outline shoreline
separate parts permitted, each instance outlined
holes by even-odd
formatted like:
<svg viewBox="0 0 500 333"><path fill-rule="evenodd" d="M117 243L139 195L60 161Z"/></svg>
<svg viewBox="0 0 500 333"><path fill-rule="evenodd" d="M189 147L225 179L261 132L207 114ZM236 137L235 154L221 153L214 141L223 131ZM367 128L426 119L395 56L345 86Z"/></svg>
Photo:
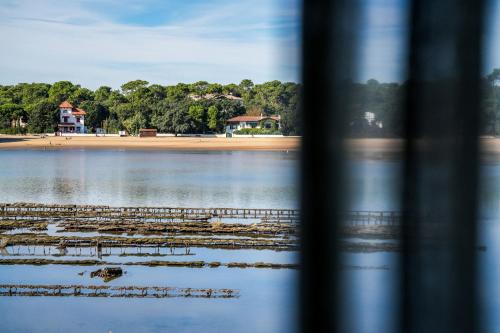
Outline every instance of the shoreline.
<svg viewBox="0 0 500 333"><path fill-rule="evenodd" d="M206 151L299 151L301 144L302 137L266 137L234 138L200 137L148 137L144 138L134 137L75 137L43 137L35 135L0 135L0 151L5 150L54 150L77 149L102 150L123 149L127 150ZM354 138L346 140L346 151L351 156L361 156L378 158L396 156L402 153L404 149L404 140L399 138ZM500 138L480 137L479 140L481 153L487 155L491 154L495 155L500 154ZM426 144L421 142L423 149Z"/></svg>
<svg viewBox="0 0 500 333"><path fill-rule="evenodd" d="M81 149L123 149L170 150L203 151L236 151L240 150L257 151L294 151L299 149L301 137L251 138L211 138L189 137L150 137L146 138L132 137L50 137L32 136L0 135L0 150L21 150L25 149L46 150Z"/></svg>

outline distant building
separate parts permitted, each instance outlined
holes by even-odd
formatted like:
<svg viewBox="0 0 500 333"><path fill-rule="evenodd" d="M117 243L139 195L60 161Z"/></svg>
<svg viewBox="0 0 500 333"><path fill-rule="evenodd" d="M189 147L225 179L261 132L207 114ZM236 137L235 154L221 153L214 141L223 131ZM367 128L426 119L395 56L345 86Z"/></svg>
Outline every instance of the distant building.
<svg viewBox="0 0 500 333"><path fill-rule="evenodd" d="M11 126L12 128L16 128L20 127L21 128L25 128L27 126L27 122L26 122L24 117L22 116L16 119L13 119L11 122Z"/></svg>
<svg viewBox="0 0 500 333"><path fill-rule="evenodd" d="M370 126L371 124L372 126L372 124L375 120L375 114L372 112L365 112L364 117Z"/></svg>
<svg viewBox="0 0 500 333"><path fill-rule="evenodd" d="M58 131L62 133L86 133L85 121L85 117L86 113L83 109L76 108L67 101L63 101L59 106L60 112L60 121L58 125Z"/></svg>
<svg viewBox="0 0 500 333"><path fill-rule="evenodd" d="M238 116L227 120L226 133L232 133L236 130L240 130L246 128L260 128L271 129L275 127L280 128L281 126L280 122L281 120L280 116L261 116Z"/></svg>
<svg viewBox="0 0 500 333"><path fill-rule="evenodd" d="M140 129L139 132L139 137L156 137L157 135L157 130L155 129Z"/></svg>
<svg viewBox="0 0 500 333"><path fill-rule="evenodd" d="M210 93L209 93L201 95L193 94L189 94L189 98L195 101L202 100L209 100L226 99L238 101L242 101L242 98L231 94L226 94Z"/></svg>
<svg viewBox="0 0 500 333"><path fill-rule="evenodd" d="M376 126L380 128L383 128L383 122L381 121L376 120L376 118L375 113L371 112L365 112L364 117L367 122L370 126Z"/></svg>

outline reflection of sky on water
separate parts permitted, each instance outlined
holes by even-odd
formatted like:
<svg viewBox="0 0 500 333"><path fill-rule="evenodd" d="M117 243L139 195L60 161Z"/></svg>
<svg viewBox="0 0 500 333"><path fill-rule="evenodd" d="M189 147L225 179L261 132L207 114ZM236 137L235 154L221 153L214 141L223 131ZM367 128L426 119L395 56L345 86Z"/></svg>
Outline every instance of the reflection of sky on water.
<svg viewBox="0 0 500 333"><path fill-rule="evenodd" d="M268 208L292 208L297 206L296 180L297 154L276 152L186 152L111 150L64 150L58 151L12 150L0 152L0 202L26 202L153 206ZM240 289L241 298L233 300L181 299L113 299L0 297L1 332L135 332L284 332L292 332L295 325L295 282L297 271L290 269L190 268L170 267L125 266L125 276L108 283L112 285L149 285L183 287L230 288ZM111 262L124 262L158 260L181 261L259 262L296 263L296 253L264 250L230 250L199 248L190 248L194 255L157 257L119 256L122 250L131 254L137 253L137 248L103 250L112 253L102 259ZM97 267L49 265L43 266L20 265L16 266L0 266L0 283L65 284L102 284L102 280L90 279L89 272ZM53 257L58 251L53 247L40 247L13 246L2 252L2 258L45 258L59 260L95 259L95 248L91 257L89 248L81 250L69 247L63 257ZM141 248L140 252L155 252L156 248ZM53 234L57 229L50 225L48 233ZM162 254L169 254L168 249L162 249ZM175 249L177 255L185 249ZM77 274L86 271L83 277Z"/></svg>
<svg viewBox="0 0 500 333"><path fill-rule="evenodd" d="M233 249L229 250L225 249L205 248L190 248L190 255L185 255L185 248L177 248L171 253L169 248L145 247L140 248L134 247L124 247L122 248L104 248L102 251L103 255L103 261L112 262L139 262L159 260L166 261L200 261L211 262L218 261L223 263L236 262L240 262L253 263L257 262L276 263L297 263L298 259L298 254L293 251L281 251L246 249ZM40 258L54 260L87 260L85 259L98 260L95 248L83 247L82 248L70 247L66 248L66 255L59 255L60 251L56 246L19 246L15 245L0 249L1 259L35 259ZM163 256L141 256L141 254L155 254L157 253ZM0 276L0 283L5 282L3 276ZM127 256L119 256L123 253L128 254Z"/></svg>
<svg viewBox="0 0 500 333"><path fill-rule="evenodd" d="M109 150L69 150L41 151L36 150L24 151L13 150L0 152L1 161L0 168L0 202L24 201L54 203L103 204L112 205L145 205L199 207L287 208L296 206L296 172L297 156L293 153L269 152L192 152Z"/></svg>
<svg viewBox="0 0 500 333"><path fill-rule="evenodd" d="M398 280L399 274L396 253L375 253L373 254L347 254L343 260L346 264L364 266L388 265L389 270L348 270L343 273L346 285L344 290L348 290L348 296L344 301L348 328L351 332L360 333L397 331L398 310L397 306ZM483 163L481 167L480 212L479 237L478 244L486 246L486 251L478 251L479 269L479 287L483 317L481 319L485 329L490 332L500 331L500 318L498 314L500 307L500 284L500 267L498 260L500 253L500 158L491 155L487 162ZM400 203L398 199L401 182L402 163L397 160L354 160L350 162L349 177L351 208L355 210L400 210Z"/></svg>
<svg viewBox="0 0 500 333"><path fill-rule="evenodd" d="M208 268L204 269L127 266L125 275L107 284L111 285L148 285L186 287L234 288L240 290L241 298L233 300L209 299L185 299L181 298L163 299L57 298L43 297L39 298L25 297L0 298L0 311L2 315L2 332L106 332L110 329L114 332L281 332L291 332L294 325L293 311L295 285L289 281L295 278L296 271L286 270L275 270L249 269ZM33 283L48 284L59 283L104 284L98 279L90 279L88 273L94 267L48 266L1 266L0 271L3 280L15 283ZM77 274L83 271L87 271L82 277Z"/></svg>
<svg viewBox="0 0 500 333"><path fill-rule="evenodd" d="M119 205L221 206L244 207L295 207L296 189L295 173L297 158L294 154L258 152L220 152L200 153L144 151L2 151L0 155L0 201L19 201L83 203ZM184 299L152 300L89 299L11 298L0 299L0 312L10 325L5 331L43 332L55 322L61 323L50 332L90 332L112 330L116 332L232 332L290 332L294 322L294 270L212 269L128 267L124 280L116 279L113 284L140 284L151 280L160 285L192 286L222 285L241 289L242 298L232 301ZM345 324L356 333L393 332L398 315L395 300L398 290L397 253L373 253L369 254L348 254L344 256L344 264L362 266L387 266L389 270L346 270L342 272L348 296L344 301L346 318L355 318ZM500 255L500 220L500 164L491 162L484 165L481 211L482 220L480 244L487 247L486 252L479 252L481 275L480 284L487 325L492 332L499 330L500 289L498 285L500 271L497 259ZM401 163L393 160L355 160L350 163L351 208L366 210L399 210L398 188L401 184ZM77 273L91 268L62 266L18 267L0 266L0 281L30 281L40 283L60 280L72 283L81 279ZM267 251L230 251L210 249L194 249L196 260L289 262L291 253ZM123 257L123 261L146 261L154 258ZM187 257L161 257L161 260L195 260Z"/></svg>

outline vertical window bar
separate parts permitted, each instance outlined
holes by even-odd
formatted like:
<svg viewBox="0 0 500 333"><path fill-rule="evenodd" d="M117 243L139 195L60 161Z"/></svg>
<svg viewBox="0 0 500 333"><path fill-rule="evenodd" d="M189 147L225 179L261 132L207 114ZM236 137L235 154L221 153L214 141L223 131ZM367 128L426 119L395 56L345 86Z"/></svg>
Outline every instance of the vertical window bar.
<svg viewBox="0 0 500 333"><path fill-rule="evenodd" d="M345 156L343 146L346 130L346 115L349 111L349 89L356 63L355 59L357 43L356 35L358 31L359 2L355 0L312 0L303 2L302 83L303 81L302 112L304 128L302 146L302 224L301 237L302 241L301 262L301 331L334 332L340 331L338 301L340 296L338 288L340 282L338 277L339 257L337 230L346 206L347 188L344 183L344 168Z"/></svg>
<svg viewBox="0 0 500 333"><path fill-rule="evenodd" d="M402 332L476 332L476 232L478 189L478 121L480 104L481 38L483 15L483 2L475 0L455 1L415 0L412 5L409 53L409 81L407 86L405 176L403 199L405 211L405 220L403 225L402 286Z"/></svg>

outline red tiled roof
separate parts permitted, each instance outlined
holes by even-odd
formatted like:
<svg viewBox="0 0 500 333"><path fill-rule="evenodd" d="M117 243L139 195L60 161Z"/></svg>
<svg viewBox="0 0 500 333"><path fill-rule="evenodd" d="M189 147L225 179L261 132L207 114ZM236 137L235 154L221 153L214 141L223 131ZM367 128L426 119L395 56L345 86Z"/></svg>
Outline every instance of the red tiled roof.
<svg viewBox="0 0 500 333"><path fill-rule="evenodd" d="M73 115L86 115L86 111L82 109L76 108L74 108L72 112Z"/></svg>
<svg viewBox="0 0 500 333"><path fill-rule="evenodd" d="M256 122L267 119L270 119L278 121L280 120L280 117L278 116L238 116L227 120L227 122Z"/></svg>
<svg viewBox="0 0 500 333"><path fill-rule="evenodd" d="M62 102L59 106L59 108L73 108L73 106L67 101Z"/></svg>

